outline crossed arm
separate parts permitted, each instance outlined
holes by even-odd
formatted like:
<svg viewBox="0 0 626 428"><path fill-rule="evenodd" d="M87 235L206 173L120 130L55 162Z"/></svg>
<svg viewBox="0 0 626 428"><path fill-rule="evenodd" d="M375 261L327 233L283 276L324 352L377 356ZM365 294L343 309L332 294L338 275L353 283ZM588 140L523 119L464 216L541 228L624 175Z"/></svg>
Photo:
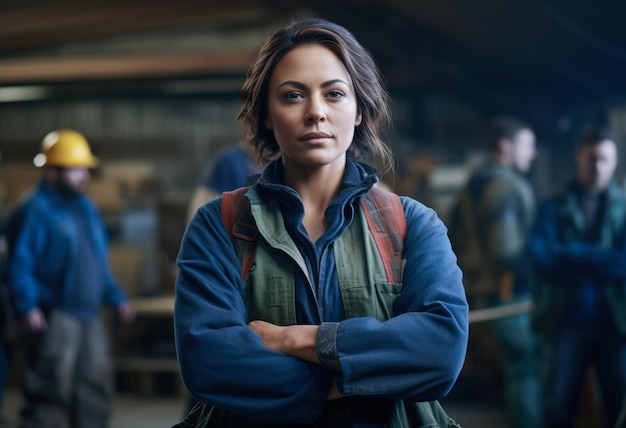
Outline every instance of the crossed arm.
<svg viewBox="0 0 626 428"><path fill-rule="evenodd" d="M312 325L303 325L279 326L263 321L253 321L248 324L249 328L258 335L265 346L276 351L317 364L321 364L316 350L317 334L320 326ZM343 397L334 382L327 399L331 400Z"/></svg>

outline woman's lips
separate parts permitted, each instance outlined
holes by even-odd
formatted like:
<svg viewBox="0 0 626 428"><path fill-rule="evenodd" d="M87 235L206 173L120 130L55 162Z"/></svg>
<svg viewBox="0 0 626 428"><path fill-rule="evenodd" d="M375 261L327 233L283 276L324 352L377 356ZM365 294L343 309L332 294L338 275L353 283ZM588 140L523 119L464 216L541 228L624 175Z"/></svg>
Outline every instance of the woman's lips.
<svg viewBox="0 0 626 428"><path fill-rule="evenodd" d="M308 142L322 142L327 140L331 138L329 134L317 132L315 133L310 133L303 135L305 136L300 137L300 140Z"/></svg>

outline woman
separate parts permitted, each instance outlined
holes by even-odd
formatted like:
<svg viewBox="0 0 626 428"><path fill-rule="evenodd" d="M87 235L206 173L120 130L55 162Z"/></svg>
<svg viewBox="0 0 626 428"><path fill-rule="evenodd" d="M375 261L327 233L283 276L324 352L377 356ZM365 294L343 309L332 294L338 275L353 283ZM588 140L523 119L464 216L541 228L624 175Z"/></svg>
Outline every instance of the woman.
<svg viewBox="0 0 626 428"><path fill-rule="evenodd" d="M272 160L247 195L258 231L255 261L245 282L237 252L221 217L222 198L203 206L194 216L184 236L178 260L179 270L176 286L175 321L176 344L182 377L190 393L207 406L197 407L180 426L259 427L287 426L342 427L404 427L449 422L445 417L437 420L424 414L442 412L435 401L448 393L455 381L464 361L468 333L467 308L461 277L443 225L434 212L408 197L401 200L407 224L402 285L382 282L371 234L364 224L360 200L378 180L374 169L361 161L382 159L383 168L392 163L389 150L378 134L389 118L388 99L372 57L344 28L320 19L303 19L270 33L242 88L243 107L239 118L253 137L259 158Z"/></svg>

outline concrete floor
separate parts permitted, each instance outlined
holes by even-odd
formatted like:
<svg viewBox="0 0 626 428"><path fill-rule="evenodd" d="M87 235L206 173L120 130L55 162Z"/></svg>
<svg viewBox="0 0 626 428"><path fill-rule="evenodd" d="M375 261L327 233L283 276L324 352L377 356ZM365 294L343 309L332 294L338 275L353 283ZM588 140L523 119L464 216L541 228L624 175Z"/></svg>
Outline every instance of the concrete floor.
<svg viewBox="0 0 626 428"><path fill-rule="evenodd" d="M486 403L468 403L456 401L449 401L445 399L440 402L450 417L451 417L464 428L506 428L503 409L499 406Z"/></svg>
<svg viewBox="0 0 626 428"><path fill-rule="evenodd" d="M172 397L141 397L134 394L117 394L111 428L168 428L181 420L186 404L185 399ZM448 414L465 428L505 428L502 416L502 411L496 405L487 403L482 404L443 400L442 403ZM1 414L10 422L6 424L0 424L0 428L13 428L17 427L18 414L21 403L21 398L18 391L10 389L7 393Z"/></svg>
<svg viewBox="0 0 626 428"><path fill-rule="evenodd" d="M111 428L168 428L181 420L186 405L185 400L179 398L165 397L140 397L134 394L119 394L116 398ZM3 417L10 422L4 425L0 424L0 428L12 428L17 427L18 416L21 405L21 398L18 391L12 389L7 392L2 411Z"/></svg>

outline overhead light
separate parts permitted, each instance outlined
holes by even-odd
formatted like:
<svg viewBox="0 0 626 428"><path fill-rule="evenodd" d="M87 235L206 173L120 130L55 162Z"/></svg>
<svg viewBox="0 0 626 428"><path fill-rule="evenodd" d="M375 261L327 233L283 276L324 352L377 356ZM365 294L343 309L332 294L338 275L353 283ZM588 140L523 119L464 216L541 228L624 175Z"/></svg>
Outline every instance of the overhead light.
<svg viewBox="0 0 626 428"><path fill-rule="evenodd" d="M0 87L0 102L10 102L25 101L40 100L46 98L50 92L49 88L45 86L36 86L33 85L29 86L18 86Z"/></svg>

